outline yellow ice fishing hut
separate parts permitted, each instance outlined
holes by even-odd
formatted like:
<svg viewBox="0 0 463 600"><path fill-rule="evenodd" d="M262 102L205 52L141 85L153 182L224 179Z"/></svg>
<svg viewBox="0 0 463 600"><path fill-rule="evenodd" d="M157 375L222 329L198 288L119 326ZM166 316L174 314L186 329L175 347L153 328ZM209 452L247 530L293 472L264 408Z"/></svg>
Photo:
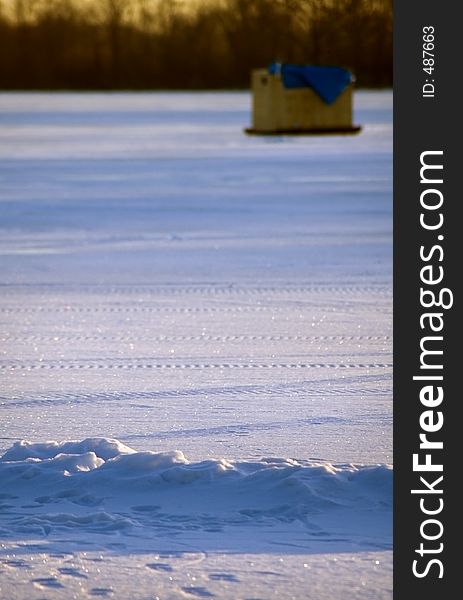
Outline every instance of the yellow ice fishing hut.
<svg viewBox="0 0 463 600"><path fill-rule="evenodd" d="M245 130L248 134L351 134L358 133L362 127L352 124L352 99L353 75L345 69L337 67L321 67L273 63L268 69L257 69L252 72L252 127Z"/></svg>

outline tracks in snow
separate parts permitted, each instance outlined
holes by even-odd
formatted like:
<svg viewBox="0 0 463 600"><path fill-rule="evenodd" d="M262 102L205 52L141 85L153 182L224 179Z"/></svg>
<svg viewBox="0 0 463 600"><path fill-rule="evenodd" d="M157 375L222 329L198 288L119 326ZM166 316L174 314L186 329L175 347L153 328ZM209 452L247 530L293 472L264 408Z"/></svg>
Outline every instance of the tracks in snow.
<svg viewBox="0 0 463 600"><path fill-rule="evenodd" d="M92 285L84 284L80 285L68 284L14 284L0 286L3 294L26 293L86 293L116 296L130 296L144 294L157 297L162 296L186 296L190 295L209 296L239 296L288 295L300 294L304 295L321 294L326 294L332 298L339 296L359 296L364 297L368 295L390 297L391 293L389 286L381 284L373 285L290 285L285 284L268 286L262 285L247 286L237 285L158 285Z"/></svg>
<svg viewBox="0 0 463 600"><path fill-rule="evenodd" d="M318 343L316 342L354 342L377 341L387 342L391 340L391 336L385 335L321 335L317 336L299 335L188 335L170 335L138 336L130 335L124 336L114 335L12 335L7 334L0 338L3 342L64 342L87 341L110 342L132 342L136 341L153 342L232 342L265 341L274 342L285 341Z"/></svg>
<svg viewBox="0 0 463 600"><path fill-rule="evenodd" d="M258 369L383 369L392 368L392 363L330 363L326 362L316 363L266 363L262 362L234 363L227 362L211 363L202 362L182 363L152 362L80 362L65 361L61 360L53 362L43 361L26 362L22 363L6 362L0 363L0 370L28 371L33 370L55 370L88 369L104 370L111 369L125 369L129 370L144 369Z"/></svg>

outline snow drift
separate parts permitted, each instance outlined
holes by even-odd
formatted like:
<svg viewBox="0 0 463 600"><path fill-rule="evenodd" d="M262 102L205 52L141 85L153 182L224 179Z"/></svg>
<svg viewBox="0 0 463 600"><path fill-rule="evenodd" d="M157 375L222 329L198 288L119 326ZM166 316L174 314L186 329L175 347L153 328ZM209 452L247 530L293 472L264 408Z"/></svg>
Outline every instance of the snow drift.
<svg viewBox="0 0 463 600"><path fill-rule="evenodd" d="M389 528L392 493L392 469L386 465L367 466L335 465L278 458L266 458L256 461L230 462L224 459L189 462L181 451L159 452L138 452L114 439L90 438L79 441L32 443L25 441L15 443L0 459L1 508L4 535L16 537L20 535L49 535L69 530L107 534L115 532L151 536L170 528L177 531L194 530L212 534L236 527L253 527L253 537L260 527L270 528L283 524L305 530L309 536L331 537L347 530L353 543L375 545L375 535L380 548L388 547L390 541L383 531Z"/></svg>

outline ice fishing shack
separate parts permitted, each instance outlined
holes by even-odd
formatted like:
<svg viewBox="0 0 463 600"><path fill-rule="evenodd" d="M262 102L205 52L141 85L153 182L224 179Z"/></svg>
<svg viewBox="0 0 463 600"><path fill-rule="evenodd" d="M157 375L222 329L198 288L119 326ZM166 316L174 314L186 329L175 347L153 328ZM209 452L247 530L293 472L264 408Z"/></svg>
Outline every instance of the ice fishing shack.
<svg viewBox="0 0 463 600"><path fill-rule="evenodd" d="M353 77L348 70L337 67L323 67L274 63L267 69L257 69L252 72L252 126L244 131L250 134L349 134L358 133L362 127L352 124L352 99Z"/></svg>

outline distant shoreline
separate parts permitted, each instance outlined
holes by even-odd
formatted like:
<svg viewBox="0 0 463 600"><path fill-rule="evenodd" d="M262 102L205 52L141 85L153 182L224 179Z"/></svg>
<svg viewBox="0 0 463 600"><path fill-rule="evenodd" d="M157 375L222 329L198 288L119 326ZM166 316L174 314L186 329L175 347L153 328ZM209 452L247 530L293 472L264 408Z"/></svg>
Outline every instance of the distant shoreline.
<svg viewBox="0 0 463 600"><path fill-rule="evenodd" d="M197 88L193 89L183 88L116 88L112 89L100 88L17 88L0 89L0 94L33 93L77 93L90 94L94 93L103 94L111 94L128 93L132 94L163 93L188 93L192 94L211 93L234 93L251 92L250 87L244 88ZM355 92L369 92L392 91L392 86L365 87L355 87Z"/></svg>

